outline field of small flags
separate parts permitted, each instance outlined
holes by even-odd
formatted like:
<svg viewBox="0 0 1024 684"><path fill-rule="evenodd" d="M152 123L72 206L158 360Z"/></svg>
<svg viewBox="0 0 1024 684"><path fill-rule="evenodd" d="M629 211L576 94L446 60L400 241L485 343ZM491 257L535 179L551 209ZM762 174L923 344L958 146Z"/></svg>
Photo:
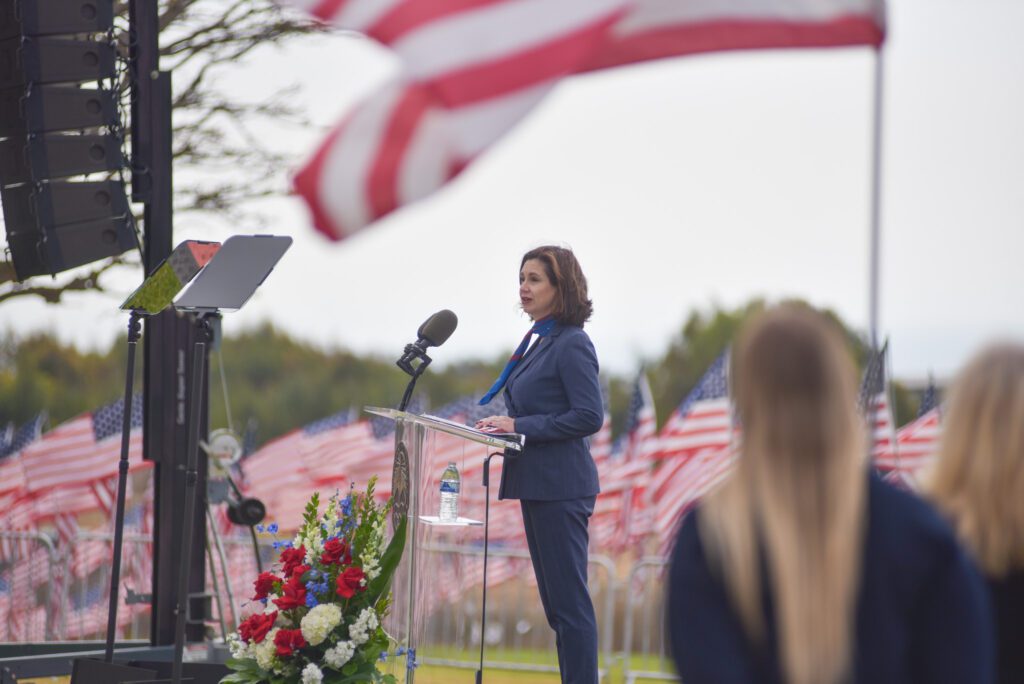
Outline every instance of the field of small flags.
<svg viewBox="0 0 1024 684"><path fill-rule="evenodd" d="M118 401L43 432L43 415L0 436L0 642L87 638L99 635L105 626L110 541L124 406ZM614 558L666 555L680 517L729 474L741 436L730 405L728 353L724 351L658 430L648 380L642 371L636 378L622 436L612 442L610 414L590 443L602 486L590 524L592 553ZM309 494L364 486L375 475L380 499L390 497L394 436L393 421L349 410L316 421L268 442L234 466L234 476L246 495L261 499L283 535L297 526ZM935 451L942 424L934 390L926 391L918 418L897 429L893 422L884 347L868 363L858 400L873 435L872 457L877 470L903 487L914 488ZM133 402L123 592L148 593L152 572L152 463L142 460L141 398ZM439 476L448 462L456 462L462 477L461 516L483 520L486 489L480 484L486 448L440 432L428 438L426 472ZM224 505L212 509L209 524L228 541L225 553L237 593L245 594L255 570L251 549L240 542L244 531L228 522ZM492 490L489 533L492 549L526 551L518 502L498 501ZM483 409L472 396L422 412L471 425L480 417L505 411L500 397ZM488 564L489 586L533 576L527 560L493 557ZM460 567L445 570L467 581L450 585L453 593L477 579L483 569L479 558L468 554L448 561ZM145 604L134 603L119 612L119 630L129 636L147 628ZM426 513L438 504L432 482L422 488ZM208 581L225 584L225 572L217 565ZM500 481L501 460L492 460L491 483ZM63 616L58 628L50 617Z"/></svg>

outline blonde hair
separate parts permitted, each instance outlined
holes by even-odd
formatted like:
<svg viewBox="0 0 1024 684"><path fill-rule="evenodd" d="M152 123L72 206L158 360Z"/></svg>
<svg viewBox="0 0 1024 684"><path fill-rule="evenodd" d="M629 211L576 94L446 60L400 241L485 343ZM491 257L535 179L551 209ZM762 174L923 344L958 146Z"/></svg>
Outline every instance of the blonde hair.
<svg viewBox="0 0 1024 684"><path fill-rule="evenodd" d="M867 476L863 427L855 409L856 379L852 361L834 324L805 306L783 305L762 313L746 327L733 351L731 373L733 394L743 432L736 472L706 502L699 520L701 534L713 567L719 571L750 640L763 643L762 557L766 563L768 586L773 597L783 678L792 684L834 684L849 675L855 626L855 603L860 574Z"/></svg>
<svg viewBox="0 0 1024 684"><path fill-rule="evenodd" d="M1000 578L1011 570L1024 567L1024 347L1011 343L991 347L974 358L961 373L951 390L947 410L943 416L943 430L937 460L926 489L938 506L950 515L961 539L971 550L986 574Z"/></svg>

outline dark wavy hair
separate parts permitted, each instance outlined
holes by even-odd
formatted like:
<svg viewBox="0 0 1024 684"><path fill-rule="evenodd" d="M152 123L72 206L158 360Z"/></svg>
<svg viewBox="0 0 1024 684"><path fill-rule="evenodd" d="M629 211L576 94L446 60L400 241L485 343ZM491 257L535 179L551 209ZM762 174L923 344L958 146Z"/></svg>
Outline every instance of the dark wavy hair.
<svg viewBox="0 0 1024 684"><path fill-rule="evenodd" d="M527 252L522 258L520 271L528 260L538 260L543 265L546 275L557 291L552 315L559 322L566 325L581 327L589 320L593 312L592 302L588 297L587 281L575 256L570 249L556 246L541 246Z"/></svg>

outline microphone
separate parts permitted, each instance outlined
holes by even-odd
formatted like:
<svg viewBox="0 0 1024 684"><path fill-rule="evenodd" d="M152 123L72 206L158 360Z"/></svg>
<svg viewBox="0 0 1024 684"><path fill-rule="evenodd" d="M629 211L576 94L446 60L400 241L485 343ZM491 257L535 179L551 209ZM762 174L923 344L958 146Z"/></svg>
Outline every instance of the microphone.
<svg viewBox="0 0 1024 684"><path fill-rule="evenodd" d="M410 375L416 377L422 373L431 361L426 352L429 347L435 347L443 345L454 331L458 322L457 316L450 310L444 309L430 316L419 328L417 332L417 341L405 347L403 355L396 361L396 365ZM414 367L413 362L418 359L421 363Z"/></svg>
<svg viewBox="0 0 1024 684"><path fill-rule="evenodd" d="M420 327L417 332L418 340L416 344L424 349L431 346L440 346L444 344L457 327L458 321L457 317L452 311L444 309L430 316Z"/></svg>

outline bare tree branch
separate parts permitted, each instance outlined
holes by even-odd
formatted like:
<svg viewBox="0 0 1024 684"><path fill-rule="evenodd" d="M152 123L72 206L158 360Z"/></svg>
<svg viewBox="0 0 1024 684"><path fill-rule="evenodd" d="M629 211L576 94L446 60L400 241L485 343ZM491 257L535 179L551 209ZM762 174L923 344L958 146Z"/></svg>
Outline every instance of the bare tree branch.
<svg viewBox="0 0 1024 684"><path fill-rule="evenodd" d="M161 62L164 70L174 70L179 83L172 98L175 120L173 158L178 177L175 182L175 211L213 214L232 221L259 222L261 218L255 209L243 209L247 201L279 195L288 190L282 174L293 160L285 153L272 150L251 127L256 123L270 121L288 125L309 126L307 119L293 105L295 88L287 87L261 100L249 102L231 98L214 85L216 74L227 74L259 47L284 44L298 36L324 33L331 29L290 13L268 0L160 0ZM99 262L91 272L68 281L41 285L42 277L30 279L26 284L16 283L12 262L0 262L0 302L20 296L37 295L50 304L60 302L65 292L104 291L99 278L112 267L126 263L121 256ZM128 2L117 0L114 9L124 26ZM118 35L118 51L127 56L129 45L127 34ZM128 85L127 75L114 86L126 97ZM216 175L219 169L230 169L230 173Z"/></svg>

